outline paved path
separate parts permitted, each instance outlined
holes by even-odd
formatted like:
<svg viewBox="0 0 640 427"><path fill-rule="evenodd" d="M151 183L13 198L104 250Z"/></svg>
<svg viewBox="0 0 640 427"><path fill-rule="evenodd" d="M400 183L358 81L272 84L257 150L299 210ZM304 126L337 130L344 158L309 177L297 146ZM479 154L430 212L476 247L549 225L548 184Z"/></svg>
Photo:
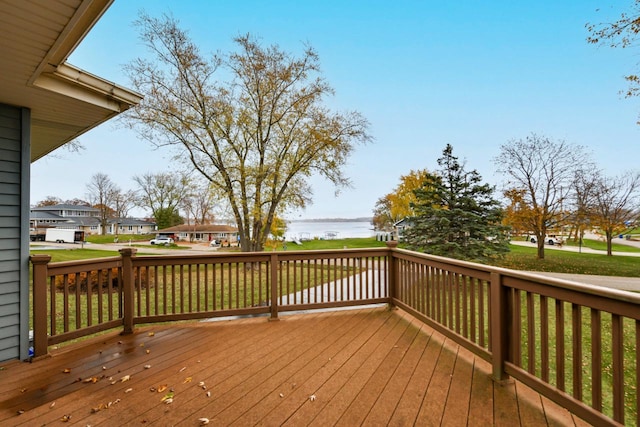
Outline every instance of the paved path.
<svg viewBox="0 0 640 427"><path fill-rule="evenodd" d="M606 255L606 251L602 250L597 250L584 247L581 248L577 246L567 245L545 245L545 250L562 250L566 251L586 253ZM640 252L631 252L613 251L612 256L625 256L640 257ZM640 248L640 242L636 241L628 241L621 239L617 239L613 242ZM531 243L527 241L512 241L509 243L516 245L535 248L537 247L537 243Z"/></svg>

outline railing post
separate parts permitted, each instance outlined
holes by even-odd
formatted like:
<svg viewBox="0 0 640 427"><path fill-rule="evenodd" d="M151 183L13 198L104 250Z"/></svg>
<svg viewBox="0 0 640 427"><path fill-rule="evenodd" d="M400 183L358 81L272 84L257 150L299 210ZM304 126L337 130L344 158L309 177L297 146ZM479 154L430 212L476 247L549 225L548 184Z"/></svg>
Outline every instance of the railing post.
<svg viewBox="0 0 640 427"><path fill-rule="evenodd" d="M52 256L40 254L31 256L30 260L33 266L33 326L34 330L33 337L33 347L34 357L40 357L48 354L48 345L47 322L48 315L47 298L47 289L48 265Z"/></svg>
<svg viewBox="0 0 640 427"><path fill-rule="evenodd" d="M135 248L123 248L119 250L122 259L123 297L123 330L122 334L129 334L133 333L134 327L134 282L135 280L133 266L133 259L137 251Z"/></svg>
<svg viewBox="0 0 640 427"><path fill-rule="evenodd" d="M490 317L492 365L492 376L495 381L504 381L510 379L504 368L504 362L508 359L509 351L510 323L509 321L511 309L509 305L508 289L502 286L502 276L498 273L492 272L490 280Z"/></svg>
<svg viewBox="0 0 640 427"><path fill-rule="evenodd" d="M274 321L279 320L278 315L278 291L279 285L278 280L279 262L277 254L275 252L271 254L270 259L271 269L270 267L271 276L270 274L271 292L271 300L270 304L271 314L270 321Z"/></svg>
<svg viewBox="0 0 640 427"><path fill-rule="evenodd" d="M389 241L385 243L389 250L388 253L388 263L389 267L388 278L388 300L389 308L391 309L395 308L394 300L397 296L398 271L397 262L396 258L393 256L394 252L398 245L398 241Z"/></svg>

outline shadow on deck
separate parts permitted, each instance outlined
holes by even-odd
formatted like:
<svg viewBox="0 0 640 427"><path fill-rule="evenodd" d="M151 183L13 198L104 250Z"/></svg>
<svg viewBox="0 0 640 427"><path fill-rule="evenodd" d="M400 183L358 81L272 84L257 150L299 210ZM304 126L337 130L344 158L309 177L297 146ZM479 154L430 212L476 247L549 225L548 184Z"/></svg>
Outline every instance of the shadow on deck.
<svg viewBox="0 0 640 427"><path fill-rule="evenodd" d="M492 381L489 364L402 311L375 308L289 315L274 323L260 317L228 321L175 323L138 328L133 335L123 336L112 333L53 351L50 358L31 364L11 361L0 373L0 425L47 425L65 420L84 425L164 425L199 425L199 418L208 418L212 425L585 425L583 421L516 381L499 384ZM172 396L172 403L166 403L167 396Z"/></svg>

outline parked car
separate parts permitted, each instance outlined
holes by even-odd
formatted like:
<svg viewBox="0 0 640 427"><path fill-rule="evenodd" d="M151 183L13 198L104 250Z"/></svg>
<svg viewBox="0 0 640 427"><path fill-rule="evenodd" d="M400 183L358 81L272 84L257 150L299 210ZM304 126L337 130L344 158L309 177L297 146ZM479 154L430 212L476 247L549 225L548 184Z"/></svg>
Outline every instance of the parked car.
<svg viewBox="0 0 640 427"><path fill-rule="evenodd" d="M216 239L212 240L211 241L209 245L211 247L219 247L221 243L219 240L214 240Z"/></svg>
<svg viewBox="0 0 640 427"><path fill-rule="evenodd" d="M545 244L552 245L561 245L563 244L563 240L554 235L547 235L545 238ZM530 242L532 243L536 243L537 241L536 236L531 236L530 238Z"/></svg>
<svg viewBox="0 0 640 427"><path fill-rule="evenodd" d="M150 244L155 245L163 245L168 246L174 244L174 240L170 237L158 237L151 240L150 239Z"/></svg>

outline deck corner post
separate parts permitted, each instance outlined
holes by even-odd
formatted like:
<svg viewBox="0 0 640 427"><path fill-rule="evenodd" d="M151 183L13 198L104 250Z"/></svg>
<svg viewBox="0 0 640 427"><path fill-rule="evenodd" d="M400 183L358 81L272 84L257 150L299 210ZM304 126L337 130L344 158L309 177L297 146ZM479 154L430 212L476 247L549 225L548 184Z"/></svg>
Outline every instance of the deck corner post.
<svg viewBox="0 0 640 427"><path fill-rule="evenodd" d="M492 376L494 380L500 382L508 380L509 376L505 371L505 361L508 360L509 338L509 319L510 307L508 307L508 289L502 285L502 274L492 271L490 281L490 340L492 363Z"/></svg>
<svg viewBox="0 0 640 427"><path fill-rule="evenodd" d="M124 248L119 250L122 259L123 297L123 330L122 334L131 334L134 330L134 282L135 280L133 266L133 260L137 251L135 248Z"/></svg>
<svg viewBox="0 0 640 427"><path fill-rule="evenodd" d="M48 318L47 297L48 264L52 257L48 255L40 254L31 256L30 260L33 266L33 357L36 358L46 355L48 352L47 316Z"/></svg>
<svg viewBox="0 0 640 427"><path fill-rule="evenodd" d="M388 254L389 269L388 276L388 303L389 309L395 309L395 300L397 296L398 271L397 260L394 256L394 251L398 245L398 241L390 241L386 242L387 249L389 249Z"/></svg>
<svg viewBox="0 0 640 427"><path fill-rule="evenodd" d="M270 283L271 287L270 298L270 313L271 315L269 319L271 321L275 321L279 320L278 315L278 296L279 282L278 284L279 261L277 253L273 252L270 257Z"/></svg>

